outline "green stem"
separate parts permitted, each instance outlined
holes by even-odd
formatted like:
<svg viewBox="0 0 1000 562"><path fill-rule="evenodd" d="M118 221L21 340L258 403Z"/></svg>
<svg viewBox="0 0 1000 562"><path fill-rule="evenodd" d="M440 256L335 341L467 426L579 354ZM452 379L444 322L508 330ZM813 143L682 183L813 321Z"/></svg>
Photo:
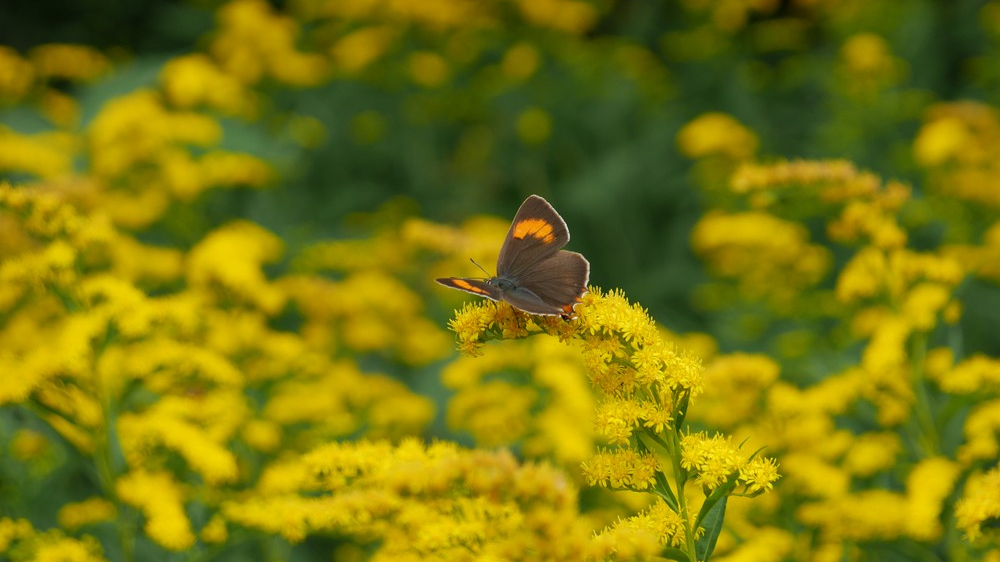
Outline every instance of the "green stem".
<svg viewBox="0 0 1000 562"><path fill-rule="evenodd" d="M101 488L105 496L112 499L118 513L118 523L116 527L119 542L124 562L135 562L135 539L137 526L131 507L126 505L121 502L115 490L116 473L114 463L114 453L112 442L116 435L114 428L116 416L115 410L110 393L107 389L100 386L98 377L94 376L94 391L98 398L102 408L103 426L100 431L95 432L95 440L94 461L96 466ZM95 364L93 367L95 374L97 369Z"/></svg>
<svg viewBox="0 0 1000 562"><path fill-rule="evenodd" d="M685 472L680 465L681 453L680 442L676 428L670 434L670 446L669 450L673 468L677 501L679 506L679 514L684 522L685 530L685 540L688 557L691 562L698 562L697 558L696 545L697 542L694 530L691 524L691 519L687 505L684 492L686 481Z"/></svg>
<svg viewBox="0 0 1000 562"><path fill-rule="evenodd" d="M933 418L925 379L924 366L927 350L927 337L923 334L914 334L911 351L912 375L911 382L915 398L914 412L921 434L920 443L927 457L939 455L939 438Z"/></svg>

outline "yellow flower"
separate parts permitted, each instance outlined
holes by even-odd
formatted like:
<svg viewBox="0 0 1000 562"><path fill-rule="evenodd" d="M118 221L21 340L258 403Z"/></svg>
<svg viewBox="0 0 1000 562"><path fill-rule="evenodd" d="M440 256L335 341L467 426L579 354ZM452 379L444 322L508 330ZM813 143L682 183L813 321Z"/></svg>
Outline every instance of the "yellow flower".
<svg viewBox="0 0 1000 562"><path fill-rule="evenodd" d="M928 541L939 539L943 532L941 518L945 500L951 495L955 481L959 477L961 468L958 463L944 457L930 457L922 460L911 470L906 483L908 504L906 526L907 534L917 540Z"/></svg>
<svg viewBox="0 0 1000 562"><path fill-rule="evenodd" d="M58 516L59 525L68 530L73 531L82 526L99 522L114 520L117 516L117 511L113 503L102 497L95 496L79 502L66 503L59 509Z"/></svg>
<svg viewBox="0 0 1000 562"><path fill-rule="evenodd" d="M1000 206L1000 196L994 181L998 166L998 150L995 140L1000 130L1000 116L995 107L972 101L934 104L927 112L925 123L914 144L915 157L920 164L929 169L928 187L941 194L965 203L985 205L994 209Z"/></svg>
<svg viewBox="0 0 1000 562"><path fill-rule="evenodd" d="M268 76L289 84L303 86L318 84L327 77L329 71L326 58L319 54L298 51L295 46L300 32L298 20L274 12L274 8L266 2L258 0L235 0L224 5L218 12L217 17L219 25L209 49L224 71L247 84L252 84Z"/></svg>
<svg viewBox="0 0 1000 562"><path fill-rule="evenodd" d="M516 4L523 18L531 24L550 28L570 33L581 34L588 30L595 25L598 15L593 5L575 0L516 0Z"/></svg>
<svg viewBox="0 0 1000 562"><path fill-rule="evenodd" d="M751 562L786 559L791 558L796 550L796 535L786 530L775 527L762 527L753 529L749 534L740 537L740 542L732 551L725 551L720 547L724 536L720 538L720 543L713 557L726 562ZM731 513L731 509L727 507L727 523ZM815 561L819 562L818 558L811 558Z"/></svg>
<svg viewBox="0 0 1000 562"><path fill-rule="evenodd" d="M73 159L76 155L78 142L74 142L66 134L49 132L26 135L20 134L0 125L0 171L26 173L41 179L52 179L65 176L73 171Z"/></svg>
<svg viewBox="0 0 1000 562"><path fill-rule="evenodd" d="M970 540L977 540L982 534L983 526L992 527L1000 517L1000 468L995 467L989 471L971 476L966 483L962 495L955 507L956 526L962 530Z"/></svg>
<svg viewBox="0 0 1000 562"><path fill-rule="evenodd" d="M37 46L30 51L29 57L40 78L61 78L73 81L92 81L108 71L111 65L108 57L96 49L88 46L81 45L49 43Z"/></svg>
<svg viewBox="0 0 1000 562"><path fill-rule="evenodd" d="M757 494L772 489L773 485L779 478L777 462L773 459L760 456L756 456L741 467L739 479L746 487L747 493L751 495Z"/></svg>
<svg viewBox="0 0 1000 562"><path fill-rule="evenodd" d="M331 56L337 67L347 72L352 73L361 71L383 55L395 38L396 32L387 26L381 27L373 26L359 29L341 38L330 50Z"/></svg>
<svg viewBox="0 0 1000 562"><path fill-rule="evenodd" d="M836 83L850 96L867 96L897 82L903 75L906 68L904 62L891 54L888 43L884 38L873 33L859 33L848 38L840 49L841 64L839 70L842 78Z"/></svg>
<svg viewBox="0 0 1000 562"><path fill-rule="evenodd" d="M182 487L174 480L173 476L166 472L148 472L139 468L119 478L115 484L115 490L121 500L140 509L146 518L145 531L150 538L168 550L181 551L191 547L196 540L184 510L184 495Z"/></svg>
<svg viewBox="0 0 1000 562"><path fill-rule="evenodd" d="M817 283L826 275L832 260L830 252L822 246L810 243L808 230L801 224L785 220L764 212L746 212L735 214L711 213L703 216L693 229L691 237L692 248L706 260L718 275L737 280L742 291L749 297L768 296L777 301L785 301ZM777 278L784 280L778 288L773 281Z"/></svg>
<svg viewBox="0 0 1000 562"><path fill-rule="evenodd" d="M957 459L966 466L975 460L993 459L1000 453L1000 444L997 437L1000 426L1000 400L996 398L980 402L973 407L966 419L964 425L965 442L960 448L957 454Z"/></svg>
<svg viewBox="0 0 1000 562"><path fill-rule="evenodd" d="M328 443L289 463L302 465L307 477L291 476L296 487L223 503L222 516L231 523L280 535L295 543L312 533L336 533L368 542L377 539L375 559L449 559L472 554L491 559L504 559L503 553L520 552L528 545L546 560L576 560L574 545L584 544L590 531L577 517L576 492L562 473L544 465L520 465L510 453L465 450L448 443L426 445L410 438L397 445L369 441ZM290 475L294 469L286 468L283 472Z"/></svg>
<svg viewBox="0 0 1000 562"><path fill-rule="evenodd" d="M443 85L450 77L451 71L446 60L436 53L425 51L417 51L409 54L409 71L411 79L417 84L426 88L434 88Z"/></svg>
<svg viewBox="0 0 1000 562"><path fill-rule="evenodd" d="M969 139L970 135L964 123L955 117L947 117L925 124L918 133L915 140L913 149L916 161L924 167L934 167L944 163L958 153Z"/></svg>
<svg viewBox="0 0 1000 562"><path fill-rule="evenodd" d="M624 448L617 448L609 450L602 451L595 454L581 464L584 479L591 485L599 485L606 488L617 489L648 490L655 482L655 473L661 470L656 457L647 453L639 453L632 449Z"/></svg>
<svg viewBox="0 0 1000 562"><path fill-rule="evenodd" d="M645 411L645 405L638 400L609 398L603 401L598 405L595 424L595 430L612 444L621 444L628 443L634 432L639 426Z"/></svg>
<svg viewBox="0 0 1000 562"><path fill-rule="evenodd" d="M707 366L704 375L705 395L698 400L699 407L691 412L693 418L703 420L715 427L732 428L746 420L756 418L760 413L762 396L765 390L778 379L780 368L778 364L767 356L737 353L715 357Z"/></svg>
<svg viewBox="0 0 1000 562"><path fill-rule="evenodd" d="M221 516L217 515L212 517L206 525L201 529L200 536L205 543L212 544L223 544L228 540L229 536L225 521Z"/></svg>
<svg viewBox="0 0 1000 562"><path fill-rule="evenodd" d="M284 303L285 295L268 281L262 269L264 264L277 260L282 253L282 245L279 238L253 223L237 221L224 226L207 235L188 253L187 280L193 286L217 292L220 299L233 298L252 304L269 314L276 313Z"/></svg>
<svg viewBox="0 0 1000 562"><path fill-rule="evenodd" d="M27 429L20 429L15 432L10 444L10 450L13 457L19 461L24 462L39 459L51 451L50 443L43 435L35 431Z"/></svg>
<svg viewBox="0 0 1000 562"><path fill-rule="evenodd" d="M238 474L236 458L233 453L207 434L205 430L186 420L161 412L151 412L147 414L124 414L117 420L123 454L132 466L141 466L159 445L175 451L210 484L219 484L235 480Z"/></svg>
<svg viewBox="0 0 1000 562"><path fill-rule="evenodd" d="M868 432L857 436L844 458L843 463L844 468L854 475L865 477L871 476L879 471L888 469L896 464L896 458L901 449L900 439L896 433L884 432Z"/></svg>
<svg viewBox="0 0 1000 562"><path fill-rule="evenodd" d="M782 471L787 480L785 484L806 497L837 498L843 497L849 489L850 483L850 475L842 469L829 463L813 454L805 453L786 453L782 458Z"/></svg>
<svg viewBox="0 0 1000 562"><path fill-rule="evenodd" d="M908 502L905 496L885 490L877 489L869 489L839 497L817 502L805 503L796 512L796 516L804 525L818 527L825 536L833 540L889 540L904 536L906 528Z"/></svg>
<svg viewBox="0 0 1000 562"><path fill-rule="evenodd" d="M273 452L280 446L282 438L282 431L279 425L269 421L263 420L250 420L243 429L242 434L242 438L252 447L263 452Z"/></svg>
<svg viewBox="0 0 1000 562"><path fill-rule="evenodd" d="M677 143L682 153L691 158L702 158L714 155L719 155L736 160L748 159L756 152L758 141L757 136L733 117L722 113L706 113L686 124L677 135Z"/></svg>
<svg viewBox="0 0 1000 562"><path fill-rule="evenodd" d="M35 69L29 61L22 57L12 48L0 44L0 98L16 101L26 96L35 82Z"/></svg>
<svg viewBox="0 0 1000 562"><path fill-rule="evenodd" d="M102 177L118 177L136 165L158 162L165 150L175 143L193 144L197 146L208 146L218 142L222 133L220 125L210 118L192 113L170 112L163 106L155 92L148 90L139 90L133 93L116 98L104 106L88 128L88 136L92 171Z"/></svg>
<svg viewBox="0 0 1000 562"><path fill-rule="evenodd" d="M649 533L656 538L659 544L667 546L677 546L684 543L685 535L685 523L681 516L667 506L662 500L658 500L650 508L643 512L618 523L611 528L598 535L598 540L603 536L614 537L615 539L626 538L623 546L630 547L639 546L641 550L643 545L630 545L630 540L622 535L626 532L632 532ZM632 540L641 539L642 535L632 538Z"/></svg>
<svg viewBox="0 0 1000 562"><path fill-rule="evenodd" d="M507 50L501 62L500 67L504 75L513 80L520 81L526 80L532 76L538 69L540 62L540 56L538 50L532 45L525 42L521 42L514 45Z"/></svg>
<svg viewBox="0 0 1000 562"><path fill-rule="evenodd" d="M525 110L518 115L516 122L516 129L518 136L524 144L533 145L540 144L548 139L551 135L553 126L552 119L549 113L542 109L536 107L532 107Z"/></svg>
<svg viewBox="0 0 1000 562"><path fill-rule="evenodd" d="M367 435L373 438L386 436L390 437L417 434L423 431L434 415L434 405L428 398L415 394L398 381L384 375L362 374L354 362L340 362L335 364L322 363L318 373L289 380L275 385L263 406L262 417L283 426L292 426L308 422L310 431L299 439L308 444L349 435L364 427Z"/></svg>
<svg viewBox="0 0 1000 562"><path fill-rule="evenodd" d="M466 430L472 434L480 446L491 448L519 441L529 429L532 407L538 399L537 392L530 387L518 387L502 381L494 381L463 390L449 401L447 420L450 428L457 430Z"/></svg>
<svg viewBox="0 0 1000 562"><path fill-rule="evenodd" d="M928 375L936 381L943 391L953 394L967 395L987 391L996 392L1000 387L1000 360L992 358L982 354L976 354L953 366L950 363L950 350L945 348L940 351L948 353L948 362L939 369L928 369ZM928 360L932 360L929 355Z"/></svg>
<svg viewBox="0 0 1000 562"><path fill-rule="evenodd" d="M902 312L904 316L914 329L926 331L932 329L937 323L937 317L944 309L951 299L951 293L950 288L939 283L925 282L918 284L911 288L902 304Z"/></svg>
<svg viewBox="0 0 1000 562"><path fill-rule="evenodd" d="M257 101L251 93L247 91L242 83L234 77L221 71L210 58L203 54L191 54L173 58L165 64L160 74L160 81L167 100L176 107L183 109L193 108L203 105L224 113L239 115L253 115Z"/></svg>
<svg viewBox="0 0 1000 562"><path fill-rule="evenodd" d="M515 440L520 440L522 453L527 457L553 456L562 463L576 464L590 454L593 444L592 424L580 422L593 416L594 402L578 350L548 338L536 338L522 342L506 342L484 348L480 357L460 357L445 367L441 375L442 383L456 392L449 402L447 420L453 428L471 431L479 444L491 446L515 444ZM526 380L532 386L523 386Z"/></svg>
<svg viewBox="0 0 1000 562"><path fill-rule="evenodd" d="M96 540L79 540L67 537L46 537L48 540L38 545L34 551L32 560L38 562L101 562L106 559L101 555L101 550Z"/></svg>
<svg viewBox="0 0 1000 562"><path fill-rule="evenodd" d="M731 445L728 438L720 434L710 437L704 432L687 434L681 438L681 466L693 473L699 483L709 489L713 489L726 482L730 476L739 472L746 466L746 460L740 457L738 450ZM764 465L756 466L747 476L747 481L755 486L769 486L767 479L771 474L771 468L775 468L771 461L764 461ZM772 474L776 478L776 469Z"/></svg>
<svg viewBox="0 0 1000 562"><path fill-rule="evenodd" d="M884 72L887 68L891 68L888 45L885 39L873 33L862 33L850 37L841 48L841 55L846 65L855 73L865 75L872 75Z"/></svg>

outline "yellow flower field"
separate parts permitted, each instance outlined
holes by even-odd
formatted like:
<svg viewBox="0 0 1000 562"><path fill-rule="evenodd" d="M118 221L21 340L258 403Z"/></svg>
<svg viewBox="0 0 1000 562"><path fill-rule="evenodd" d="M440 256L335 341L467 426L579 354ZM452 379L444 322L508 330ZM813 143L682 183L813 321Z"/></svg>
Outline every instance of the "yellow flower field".
<svg viewBox="0 0 1000 562"><path fill-rule="evenodd" d="M359 560L1000 561L1000 41L1000 2L665 0L337 0L152 2L118 14L85 0L79 27L32 7L1 8L0 63L0 559L18 561L260 560L265 561ZM558 208L591 267L588 291L567 316L533 316L507 304L442 289L434 278L492 274L514 209L534 192Z"/></svg>

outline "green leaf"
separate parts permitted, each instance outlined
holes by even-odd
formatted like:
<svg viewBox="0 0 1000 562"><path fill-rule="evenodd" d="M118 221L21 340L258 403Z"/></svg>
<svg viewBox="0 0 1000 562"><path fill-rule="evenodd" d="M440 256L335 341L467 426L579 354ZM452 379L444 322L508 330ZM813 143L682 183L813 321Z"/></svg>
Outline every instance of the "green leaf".
<svg viewBox="0 0 1000 562"><path fill-rule="evenodd" d="M695 526L704 526L703 523L711 510L715 508L716 504L721 500L728 497L736 486L738 479L738 473L733 473L726 482L718 487L708 496L703 504L695 521Z"/></svg>
<svg viewBox="0 0 1000 562"><path fill-rule="evenodd" d="M660 497L675 511L679 511L679 506L678 501L671 488L663 472L658 470L654 475L657 484L655 490ZM651 450L642 439L642 435L638 435L636 441L637 448L640 452L653 454Z"/></svg>
<svg viewBox="0 0 1000 562"><path fill-rule="evenodd" d="M675 412L677 412L675 416L674 426L679 432L684 420L688 409L689 403L690 393L685 390L680 400L675 407Z"/></svg>
<svg viewBox="0 0 1000 562"><path fill-rule="evenodd" d="M728 496L723 496L721 500L717 502L704 517L702 526L705 530L705 534L696 542L695 549L699 561L708 561L713 551L722 529Z"/></svg>
<svg viewBox="0 0 1000 562"><path fill-rule="evenodd" d="M662 556L667 559L676 561L681 562L691 562L686 552L676 548L668 547L662 551Z"/></svg>
<svg viewBox="0 0 1000 562"><path fill-rule="evenodd" d="M679 511L679 506L678 501L672 490L668 481L663 473L657 470L655 477L657 485L656 490L658 494L667 504L672 510Z"/></svg>

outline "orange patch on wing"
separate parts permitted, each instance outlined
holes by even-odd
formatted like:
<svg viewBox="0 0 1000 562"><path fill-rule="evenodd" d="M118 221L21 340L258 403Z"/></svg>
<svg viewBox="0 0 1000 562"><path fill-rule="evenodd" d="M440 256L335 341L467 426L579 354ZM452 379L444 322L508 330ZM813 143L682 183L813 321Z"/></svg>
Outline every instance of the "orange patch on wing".
<svg viewBox="0 0 1000 562"><path fill-rule="evenodd" d="M514 226L513 238L518 239L523 239L529 235L546 243L552 243L555 239L552 224L543 219L526 219L516 223Z"/></svg>
<svg viewBox="0 0 1000 562"><path fill-rule="evenodd" d="M465 290L476 293L481 294L488 294L488 292L479 287L473 285L464 280L460 279L454 279L452 282L458 287Z"/></svg>

